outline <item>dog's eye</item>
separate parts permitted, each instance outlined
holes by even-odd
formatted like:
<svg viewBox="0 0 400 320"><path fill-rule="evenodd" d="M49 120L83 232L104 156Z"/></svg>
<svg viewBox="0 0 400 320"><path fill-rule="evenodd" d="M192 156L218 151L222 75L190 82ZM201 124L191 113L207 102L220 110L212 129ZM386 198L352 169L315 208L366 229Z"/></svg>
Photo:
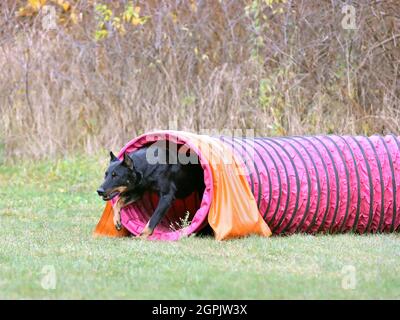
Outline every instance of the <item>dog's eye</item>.
<svg viewBox="0 0 400 320"><path fill-rule="evenodd" d="M118 175L114 172L112 172L112 177L116 177Z"/></svg>

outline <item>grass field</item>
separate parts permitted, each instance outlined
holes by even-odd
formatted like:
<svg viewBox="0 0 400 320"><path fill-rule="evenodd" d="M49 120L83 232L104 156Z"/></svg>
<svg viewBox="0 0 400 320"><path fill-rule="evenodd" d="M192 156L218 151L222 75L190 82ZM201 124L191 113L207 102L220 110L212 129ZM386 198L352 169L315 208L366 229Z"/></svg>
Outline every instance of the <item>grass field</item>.
<svg viewBox="0 0 400 320"><path fill-rule="evenodd" d="M70 158L54 162L23 163L16 165L0 165L0 298L51 298L81 299L110 298L228 299L333 298L400 298L400 234L360 236L353 235L323 236L296 235L291 237L266 239L255 237L231 241L218 242L210 238L190 238L174 243L142 241L127 238L123 239L92 238L92 231L105 204L95 194L96 187L101 181L106 163L98 158Z"/></svg>

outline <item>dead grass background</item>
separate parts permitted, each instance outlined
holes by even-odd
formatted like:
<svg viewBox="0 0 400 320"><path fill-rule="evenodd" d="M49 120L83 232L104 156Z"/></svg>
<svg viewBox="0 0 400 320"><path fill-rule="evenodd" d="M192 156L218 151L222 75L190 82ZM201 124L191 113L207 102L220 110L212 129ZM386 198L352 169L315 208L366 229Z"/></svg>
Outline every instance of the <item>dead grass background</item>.
<svg viewBox="0 0 400 320"><path fill-rule="evenodd" d="M177 121L177 129L196 131L201 129L254 128L257 135L280 135L326 133L351 134L400 133L400 48L400 7L396 1L321 1L303 0L269 1L261 0L135 1L133 5L141 7L140 13L151 18L143 25L127 26L125 36L110 28L108 37L96 41L94 34L97 27L93 1L69 1L80 17L77 23L61 22L55 30L43 30L39 14L20 18L15 14L25 2L5 0L0 3L0 149L4 159L57 156L78 152L92 153L104 148L117 150L133 137L152 129L168 129L169 122ZM348 2L356 8L357 30L342 29L342 5ZM107 4L117 16L129 1L97 1Z"/></svg>

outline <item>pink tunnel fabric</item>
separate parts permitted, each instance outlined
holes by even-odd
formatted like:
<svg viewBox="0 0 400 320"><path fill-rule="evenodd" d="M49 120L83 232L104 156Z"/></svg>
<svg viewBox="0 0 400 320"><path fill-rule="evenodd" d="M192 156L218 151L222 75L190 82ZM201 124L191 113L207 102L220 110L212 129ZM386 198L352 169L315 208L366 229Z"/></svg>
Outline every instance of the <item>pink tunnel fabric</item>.
<svg viewBox="0 0 400 320"><path fill-rule="evenodd" d="M391 232L400 230L400 140L393 135L364 137L360 136L332 136L255 138L213 137L229 145L237 156L241 159L246 170L246 177L256 200L260 213L275 235L299 232L311 233L326 232L332 233L351 232L361 233L370 232ZM167 140L179 144L185 144L198 154L204 173L204 178L206 187L202 199L198 199L193 195L188 199L176 200L166 217L156 229L153 238L164 240L177 240L182 236L197 232L207 223L207 215L212 200L213 180L208 163L192 143L177 132L144 134L128 143L119 153L120 158L126 151L130 152L154 141ZM122 223L133 234L139 234L143 228L157 203L157 196L147 194L144 200L122 210ZM186 211L192 212L190 225L180 230L171 230L171 225L182 217Z"/></svg>
<svg viewBox="0 0 400 320"><path fill-rule="evenodd" d="M221 138L234 148L243 158L247 158L248 180L252 187L260 212L274 234L290 234L296 232L304 232L308 233L327 232L332 233L353 231L358 233L371 232L392 232L399 229L400 221L400 146L398 138L394 136L353 137L349 136L325 136L305 137L296 137L240 139Z"/></svg>

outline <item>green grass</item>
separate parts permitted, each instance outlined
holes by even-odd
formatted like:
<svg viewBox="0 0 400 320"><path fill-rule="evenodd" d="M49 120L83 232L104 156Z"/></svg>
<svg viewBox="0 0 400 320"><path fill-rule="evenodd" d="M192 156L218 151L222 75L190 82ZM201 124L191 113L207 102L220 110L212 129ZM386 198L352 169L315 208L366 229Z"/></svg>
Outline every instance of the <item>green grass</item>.
<svg viewBox="0 0 400 320"><path fill-rule="evenodd" d="M66 298L91 299L95 298L226 299L241 299L314 298L318 299L363 298L400 298L400 234L359 236L354 235L316 236L297 235L283 238L277 237L266 239L257 237L219 242L209 238L188 238L178 242L156 242L128 239L92 238L92 231L101 214L104 204L95 194L96 187L101 181L107 159L101 161L96 158L71 158L54 162L23 163L16 165L0 165L0 298L51 298ZM45 289L46 271L54 268L56 279L55 289ZM352 288L346 289L346 280L354 270L355 278Z"/></svg>

